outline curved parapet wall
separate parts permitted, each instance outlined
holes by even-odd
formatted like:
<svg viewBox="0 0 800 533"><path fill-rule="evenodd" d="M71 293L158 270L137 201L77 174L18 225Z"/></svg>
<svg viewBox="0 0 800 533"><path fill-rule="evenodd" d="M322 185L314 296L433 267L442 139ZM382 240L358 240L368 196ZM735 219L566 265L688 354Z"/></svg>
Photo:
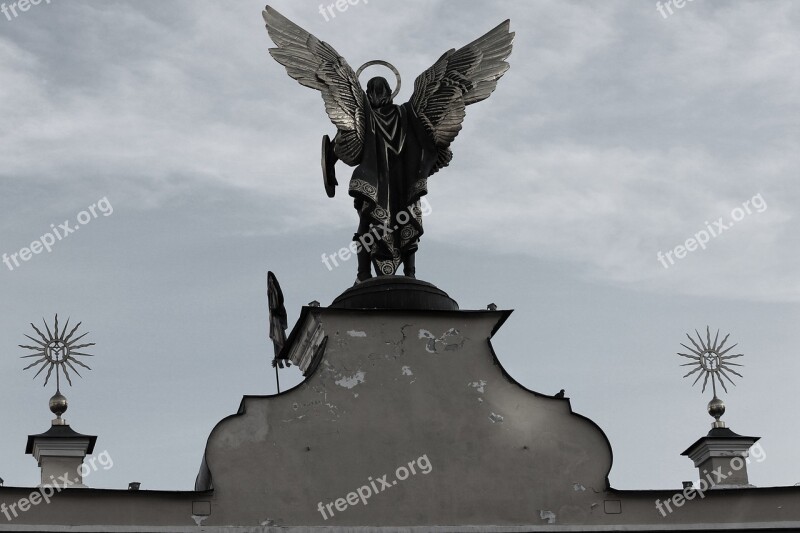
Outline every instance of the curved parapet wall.
<svg viewBox="0 0 800 533"><path fill-rule="evenodd" d="M587 523L606 491L612 453L606 437L593 422L571 412L569 401L531 393L508 377L495 358L488 340L510 312L498 311L455 311L353 310L329 308L306 308L289 341L303 347L292 352L292 358L308 376L302 384L277 396L244 398L239 413L220 422L209 437L200 483L214 488L212 511L204 525L275 525L416 526L439 525Z"/></svg>

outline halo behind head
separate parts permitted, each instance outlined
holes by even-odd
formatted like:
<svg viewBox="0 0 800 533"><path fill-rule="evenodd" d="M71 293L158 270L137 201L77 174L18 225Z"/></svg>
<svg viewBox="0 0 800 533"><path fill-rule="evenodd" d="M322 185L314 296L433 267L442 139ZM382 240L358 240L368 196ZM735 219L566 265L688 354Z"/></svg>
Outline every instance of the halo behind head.
<svg viewBox="0 0 800 533"><path fill-rule="evenodd" d="M376 65L381 65L386 67L390 69L394 74L397 82L396 86L391 95L391 98L394 99L397 95L401 87L401 77L399 72L393 65L388 62L381 60L373 60L365 63L357 70L356 75L357 78L360 78L361 73L368 67Z"/></svg>

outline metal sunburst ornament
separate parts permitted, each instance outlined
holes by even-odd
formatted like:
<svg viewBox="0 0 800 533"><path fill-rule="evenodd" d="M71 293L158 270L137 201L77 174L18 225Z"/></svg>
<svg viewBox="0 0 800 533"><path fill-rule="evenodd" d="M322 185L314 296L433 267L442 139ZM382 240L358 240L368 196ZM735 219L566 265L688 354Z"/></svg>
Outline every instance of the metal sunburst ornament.
<svg viewBox="0 0 800 533"><path fill-rule="evenodd" d="M703 377L702 393L704 393L710 377L712 383L713 397L707 408L710 415L715 418L712 428L725 428L725 423L720 420L725 411L725 403L717 397L716 385L718 381L725 392L728 393L725 380L735 386L730 374L743 378L741 374L730 367L743 365L729 360L744 356L740 353L728 355L738 344L724 348L730 333L719 342L719 329L712 342L710 334L710 327L707 326L707 332L705 340L696 329L697 341L687 333L687 336L693 347L680 343L691 353L684 353L678 352L678 355L693 360L680 366L695 366L695 368L683 376L685 378L697 373L693 386Z"/></svg>
<svg viewBox="0 0 800 533"><path fill-rule="evenodd" d="M26 370L39 366L34 379L40 375L44 369L48 369L45 377L44 386L46 386L54 370L56 375L56 393L50 400L50 409L57 417L53 424L63 424L61 416L67 409L67 401L60 391L60 374L63 373L69 385L72 386L70 370L82 378L75 365L91 370L89 366L78 359L78 357L93 357L93 354L78 351L95 345L95 343L76 344L89 333L74 336L81 324L80 322L67 333L69 326L69 318L60 330L59 321L56 313L52 332L46 321L43 319L46 335L31 322L31 326L39 337L38 339L26 334L25 336L37 345L18 345L23 348L34 352L20 357L24 359L31 358L38 358L22 370Z"/></svg>

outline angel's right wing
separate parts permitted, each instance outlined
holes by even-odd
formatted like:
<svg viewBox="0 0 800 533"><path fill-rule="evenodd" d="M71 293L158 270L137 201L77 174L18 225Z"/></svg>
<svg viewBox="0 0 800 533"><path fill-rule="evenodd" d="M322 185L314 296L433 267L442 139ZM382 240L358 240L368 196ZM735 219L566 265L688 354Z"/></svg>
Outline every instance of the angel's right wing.
<svg viewBox="0 0 800 533"><path fill-rule="evenodd" d="M292 22L268 5L263 12L268 34L277 47L269 49L271 56L278 62L285 67L289 75L303 85L321 91L328 116L339 131L336 143L336 155L345 163L352 166L360 162L366 126L365 121L365 110L368 105L366 94L360 85L355 73L346 61L328 44L318 39Z"/></svg>
<svg viewBox="0 0 800 533"><path fill-rule="evenodd" d="M460 131L465 117L465 107L488 98L496 88L498 81L510 67L506 60L511 52L514 33L510 32L510 22L506 20L486 34L458 50L452 49L447 52L433 65L417 77L410 102L425 128L433 140L438 152L433 173L448 165L452 158L450 146Z"/></svg>

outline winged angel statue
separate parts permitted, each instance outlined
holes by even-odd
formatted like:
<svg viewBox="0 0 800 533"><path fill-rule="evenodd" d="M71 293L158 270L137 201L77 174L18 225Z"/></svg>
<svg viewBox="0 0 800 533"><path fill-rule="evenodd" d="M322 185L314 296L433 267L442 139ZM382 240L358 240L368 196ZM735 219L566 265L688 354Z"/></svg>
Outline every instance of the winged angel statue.
<svg viewBox="0 0 800 533"><path fill-rule="evenodd" d="M460 131L465 117L465 107L488 98L509 66L505 59L511 54L513 37L507 20L481 37L461 48L448 50L432 66L417 77L411 98L406 104L394 105L393 100L400 88L400 77L395 68L385 61L370 61L355 72L333 47L305 31L268 5L263 13L269 36L277 47L269 50L272 57L286 69L289 75L303 85L321 91L327 114L337 129L336 138L323 137L322 157L323 175L328 196L333 197L336 183L334 168L337 159L355 168L349 183L349 191L361 220L355 237L358 263L357 283L372 277L372 265L377 275L394 275L402 263L405 276L415 277L415 254L423 231L420 198L427 193L427 178L449 164L453 155L449 147ZM385 77L375 77L369 80L365 92L357 79L364 68L374 64L384 65L395 73L397 84L393 92Z"/></svg>

